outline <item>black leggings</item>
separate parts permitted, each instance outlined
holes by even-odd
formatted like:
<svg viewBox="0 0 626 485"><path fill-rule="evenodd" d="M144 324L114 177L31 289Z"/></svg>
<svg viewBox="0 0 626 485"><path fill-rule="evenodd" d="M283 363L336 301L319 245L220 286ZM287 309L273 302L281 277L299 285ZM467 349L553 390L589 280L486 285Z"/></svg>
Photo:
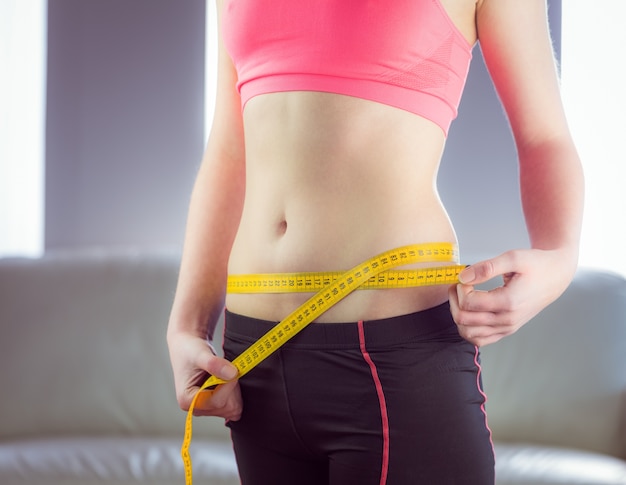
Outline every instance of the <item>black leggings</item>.
<svg viewBox="0 0 626 485"><path fill-rule="evenodd" d="M333 324L312 324L240 380L244 406L242 420L229 423L242 485L444 485L449 484L490 485L494 484L494 454L484 408L486 398L482 390L478 348L459 337L448 304L413 314L376 321ZM236 357L276 323L227 313L224 348L227 359Z"/></svg>

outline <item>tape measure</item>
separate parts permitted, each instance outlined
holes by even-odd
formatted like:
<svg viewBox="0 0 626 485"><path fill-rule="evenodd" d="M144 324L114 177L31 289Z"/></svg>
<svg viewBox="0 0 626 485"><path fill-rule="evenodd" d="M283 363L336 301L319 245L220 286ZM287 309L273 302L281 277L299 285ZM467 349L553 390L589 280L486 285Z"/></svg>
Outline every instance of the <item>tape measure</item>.
<svg viewBox="0 0 626 485"><path fill-rule="evenodd" d="M229 276L227 291L237 293L316 292L312 297L265 334L231 362L239 371L237 378L241 378L324 312L357 289L362 288L378 289L383 288L394 288L443 284L452 284L458 282L458 275L464 266L454 265L403 271L391 271L395 268L406 265L425 262L458 262L458 254L456 246L450 243L434 243L405 246L382 253L366 261L343 273L300 273ZM199 399L203 401L210 399L214 386L227 382L211 375L203 384L193 398L186 417L185 432L181 451L184 467L186 485L192 485L192 465L189 451L192 435L193 411Z"/></svg>
<svg viewBox="0 0 626 485"><path fill-rule="evenodd" d="M344 273L340 272L308 272L306 273L284 273L264 274L232 275L228 277L227 289L228 293L247 294L308 292L319 291L339 279ZM388 270L371 277L357 288L357 290L404 288L426 286L455 282L464 266L455 265L408 270Z"/></svg>

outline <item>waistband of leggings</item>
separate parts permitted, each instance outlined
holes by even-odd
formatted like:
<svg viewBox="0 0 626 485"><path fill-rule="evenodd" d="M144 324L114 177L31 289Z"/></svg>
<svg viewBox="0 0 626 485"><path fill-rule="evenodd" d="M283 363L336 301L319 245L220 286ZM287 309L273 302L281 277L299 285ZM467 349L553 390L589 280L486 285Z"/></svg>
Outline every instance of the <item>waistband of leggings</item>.
<svg viewBox="0 0 626 485"><path fill-rule="evenodd" d="M410 342L443 340L448 341L456 336L461 339L451 315L448 301L432 308L409 314L376 320L363 321L362 325L367 346L378 345L385 346ZM359 333L359 322L350 322L346 323L311 323L285 343L285 347L312 348L358 348L360 344ZM225 337L254 342L279 322L268 321L233 313L225 309Z"/></svg>

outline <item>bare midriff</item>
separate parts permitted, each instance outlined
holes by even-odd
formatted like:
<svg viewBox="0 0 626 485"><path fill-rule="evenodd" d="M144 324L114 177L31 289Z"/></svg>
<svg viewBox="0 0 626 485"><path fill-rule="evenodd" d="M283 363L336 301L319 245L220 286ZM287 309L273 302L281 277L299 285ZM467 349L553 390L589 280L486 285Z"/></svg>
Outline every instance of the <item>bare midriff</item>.
<svg viewBox="0 0 626 485"><path fill-rule="evenodd" d="M456 242L455 234L436 190L436 176L445 140L442 128L414 114L377 103L352 97L316 92L286 92L258 96L248 101L244 113L246 164L246 191L243 212L229 261L229 274L325 271L346 270L381 252L408 244L439 242ZM385 318L430 308L447 300L447 286L354 292L319 318L317 322L345 322ZM263 295L227 294L226 307L233 312L266 320L280 321L311 295L297 293Z"/></svg>

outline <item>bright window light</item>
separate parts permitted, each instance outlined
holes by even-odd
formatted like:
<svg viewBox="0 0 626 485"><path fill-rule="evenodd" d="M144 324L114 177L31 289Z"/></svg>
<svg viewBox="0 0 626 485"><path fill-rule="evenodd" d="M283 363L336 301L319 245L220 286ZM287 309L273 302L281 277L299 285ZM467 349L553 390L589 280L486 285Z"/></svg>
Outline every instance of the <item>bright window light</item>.
<svg viewBox="0 0 626 485"><path fill-rule="evenodd" d="M17 255L38 256L43 252L44 242L44 168L45 110L45 65L47 4L46 0L0 0L0 7L0 256Z"/></svg>
<svg viewBox="0 0 626 485"><path fill-rule="evenodd" d="M626 75L622 60L622 52L626 42L626 31L622 24L626 14L626 2L610 0L597 0L591 3L583 0L562 0L562 93L572 132L584 165L587 187L585 216L581 250L581 265L612 269L626 275L626 191L624 185L626 178L626 150L624 117L626 112Z"/></svg>

